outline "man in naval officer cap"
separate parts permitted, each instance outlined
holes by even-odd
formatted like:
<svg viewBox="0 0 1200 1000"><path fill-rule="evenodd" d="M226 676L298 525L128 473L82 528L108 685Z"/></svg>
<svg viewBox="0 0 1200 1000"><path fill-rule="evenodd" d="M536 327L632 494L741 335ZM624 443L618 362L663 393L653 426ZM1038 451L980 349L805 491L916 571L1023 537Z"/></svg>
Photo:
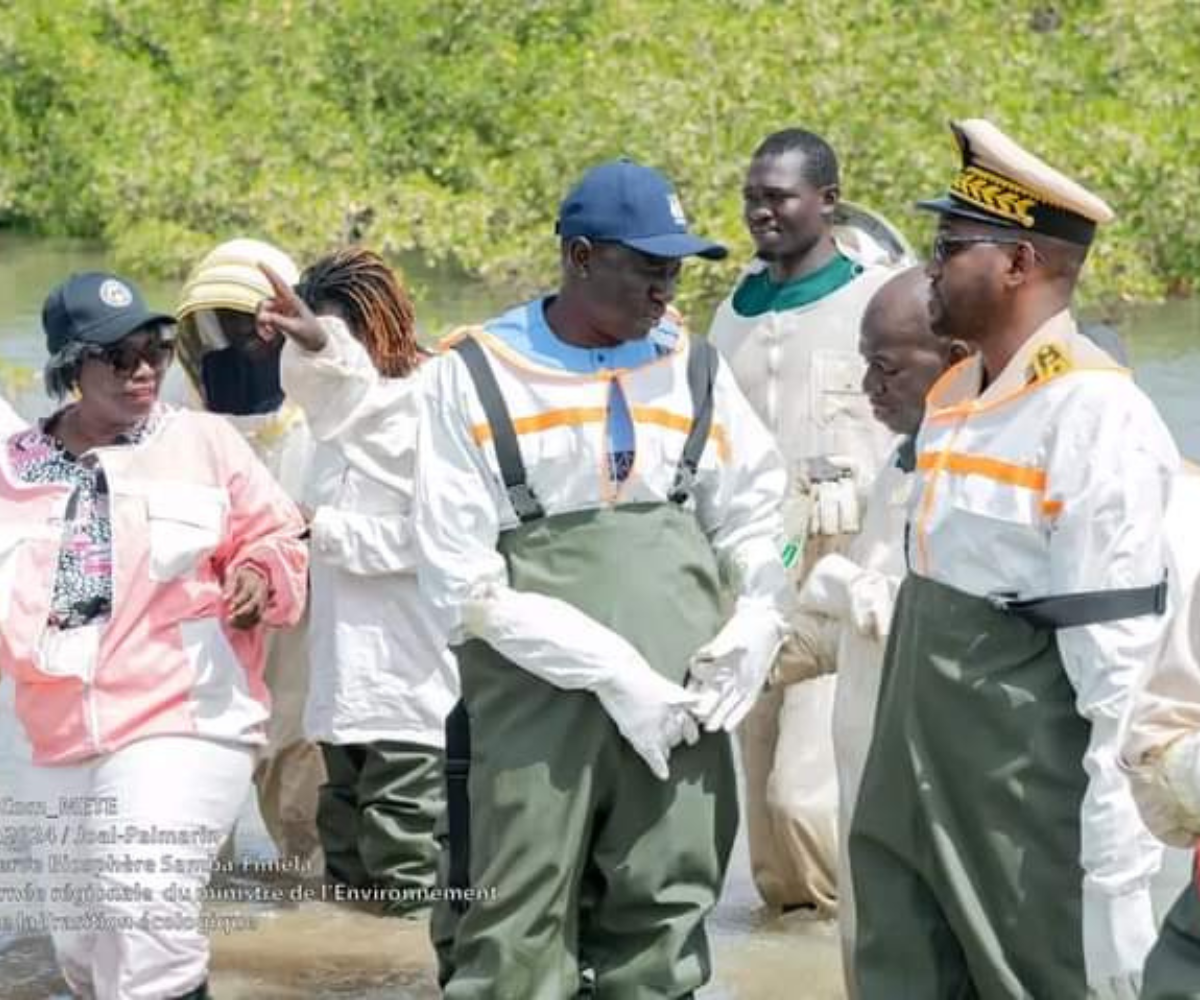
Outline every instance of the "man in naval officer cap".
<svg viewBox="0 0 1200 1000"><path fill-rule="evenodd" d="M929 269L933 330L979 348L932 387L917 442L917 476L908 529L908 575L898 596L874 736L849 837L859 931L854 971L861 1000L988 998L1134 998L1154 932L1148 881L1158 866L1159 849L1142 825L1117 760L1118 729L1136 674L1155 655L1166 632L1163 513L1179 458L1169 432L1128 373L1077 331L1070 300L1096 229L1114 215L1101 199L1030 153L986 120L952 124L963 163L946 196L919 205L940 216Z"/></svg>

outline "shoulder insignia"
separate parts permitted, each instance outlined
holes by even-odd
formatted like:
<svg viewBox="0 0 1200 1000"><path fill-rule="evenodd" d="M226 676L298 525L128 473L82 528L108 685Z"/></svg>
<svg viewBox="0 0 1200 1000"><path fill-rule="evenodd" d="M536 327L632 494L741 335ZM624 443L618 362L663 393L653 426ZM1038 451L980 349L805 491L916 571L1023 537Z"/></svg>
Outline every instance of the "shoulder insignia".
<svg viewBox="0 0 1200 1000"><path fill-rule="evenodd" d="M1031 362L1026 370L1026 385L1046 380L1066 373L1074 367L1073 363L1063 348L1058 343L1048 343L1037 349Z"/></svg>

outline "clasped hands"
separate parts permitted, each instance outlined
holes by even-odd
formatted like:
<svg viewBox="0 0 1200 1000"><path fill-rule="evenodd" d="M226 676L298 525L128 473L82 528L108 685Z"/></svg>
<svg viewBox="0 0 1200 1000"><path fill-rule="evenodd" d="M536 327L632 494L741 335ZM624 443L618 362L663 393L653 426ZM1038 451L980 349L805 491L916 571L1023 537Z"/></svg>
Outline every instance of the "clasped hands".
<svg viewBox="0 0 1200 1000"><path fill-rule="evenodd" d="M619 727L656 776L665 781L668 774L667 760L672 749L682 743L693 745L699 740L701 726L706 732L731 731L746 717L763 688L766 676L782 642L786 627L776 608L768 602L742 601L723 629L692 656L686 681L682 687L650 672L653 679L641 692L601 690L596 693L614 718L629 719L631 711L644 717L635 737ZM614 697L623 704L609 704Z"/></svg>

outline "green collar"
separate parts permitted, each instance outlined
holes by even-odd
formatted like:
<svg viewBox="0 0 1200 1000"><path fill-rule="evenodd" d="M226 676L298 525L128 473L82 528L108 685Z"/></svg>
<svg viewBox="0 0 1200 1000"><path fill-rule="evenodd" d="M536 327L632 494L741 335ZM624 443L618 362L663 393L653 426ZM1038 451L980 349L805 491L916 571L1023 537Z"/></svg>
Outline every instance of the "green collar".
<svg viewBox="0 0 1200 1000"><path fill-rule="evenodd" d="M828 263L812 273L781 284L772 282L768 268L748 275L735 290L732 303L734 311L742 317L755 317L771 311L779 312L806 306L827 296L847 285L862 272L863 267L839 252Z"/></svg>

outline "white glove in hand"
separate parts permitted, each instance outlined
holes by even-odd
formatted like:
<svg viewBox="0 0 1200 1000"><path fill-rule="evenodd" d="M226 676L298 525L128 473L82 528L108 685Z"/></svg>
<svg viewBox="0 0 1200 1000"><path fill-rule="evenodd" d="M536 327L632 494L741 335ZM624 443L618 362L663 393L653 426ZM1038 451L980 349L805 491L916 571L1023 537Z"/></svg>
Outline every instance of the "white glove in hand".
<svg viewBox="0 0 1200 1000"><path fill-rule="evenodd" d="M658 779L666 781L669 775L668 760L671 750L682 741L694 745L699 737L699 731L690 711L698 705L698 696L657 674L639 655L640 664L626 662L618 669L614 668L612 676L595 689L595 693L613 723Z"/></svg>
<svg viewBox="0 0 1200 1000"><path fill-rule="evenodd" d="M692 656L688 689L700 695L700 702L694 711L708 732L733 730L749 712L763 689L767 673L779 650L786 628L774 605L768 602L741 600L731 618L717 636Z"/></svg>
<svg viewBox="0 0 1200 1000"><path fill-rule="evenodd" d="M810 535L832 535L857 533L860 529L857 493L853 479L846 478L831 482L822 482L813 486L813 519L810 529Z"/></svg>
<svg viewBox="0 0 1200 1000"><path fill-rule="evenodd" d="M1156 938L1154 917L1148 888L1114 896L1092 888L1084 884L1082 904L1084 957L1090 997L1100 1000L1137 1000L1143 966Z"/></svg>
<svg viewBox="0 0 1200 1000"><path fill-rule="evenodd" d="M808 460L802 474L803 478L809 485L812 508L809 535L830 535L857 533L860 529L860 516L855 465L851 459L841 456L829 456Z"/></svg>
<svg viewBox="0 0 1200 1000"><path fill-rule="evenodd" d="M1200 830L1195 823L1181 808L1176 797L1164 783L1160 774L1148 773L1151 769L1147 767L1129 773L1130 786L1141 818L1147 829L1157 838L1170 846L1185 849L1192 849L1200 838Z"/></svg>
<svg viewBox="0 0 1200 1000"><path fill-rule="evenodd" d="M1165 792L1174 802L1178 813L1191 829L1200 831L1200 733L1190 733L1173 741L1163 753L1157 768Z"/></svg>
<svg viewBox="0 0 1200 1000"><path fill-rule="evenodd" d="M893 587L888 577L874 570L866 570L840 554L831 554L821 558L813 567L798 596L798 604L801 609L827 615L850 623L855 630L869 639L880 641L888 636L894 603Z"/></svg>
<svg viewBox="0 0 1200 1000"><path fill-rule="evenodd" d="M877 641L885 639L889 632L893 609L893 597L889 580L884 575L872 570L863 570L849 586L850 619L855 630L864 637Z"/></svg>
<svg viewBox="0 0 1200 1000"><path fill-rule="evenodd" d="M520 667L543 680L565 690L587 690L595 693L613 723L659 779L668 778L667 760L670 750L681 741L695 743L699 734L691 713L699 697L657 674L630 642L564 601L541 594L514 590L497 581L480 583L463 607L464 630L482 639Z"/></svg>

